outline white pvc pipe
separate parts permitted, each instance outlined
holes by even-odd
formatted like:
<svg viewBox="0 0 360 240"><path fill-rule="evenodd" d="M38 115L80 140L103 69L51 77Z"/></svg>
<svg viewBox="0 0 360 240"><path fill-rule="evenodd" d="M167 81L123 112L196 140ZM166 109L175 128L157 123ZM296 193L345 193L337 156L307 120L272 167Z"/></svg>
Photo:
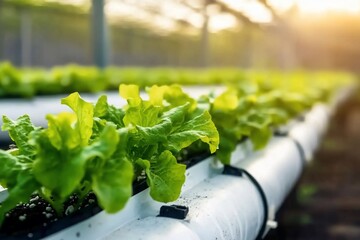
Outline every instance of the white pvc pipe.
<svg viewBox="0 0 360 240"><path fill-rule="evenodd" d="M134 239L134 231L136 231L138 237L135 239L150 240L187 240L198 240L202 239L198 236L182 222L174 219L169 218L157 217L148 217L143 219L135 221L121 229L123 231L118 235L117 231L111 235L101 238L105 240L116 239L124 239L129 240ZM154 229L154 225L156 226Z"/></svg>
<svg viewBox="0 0 360 240"><path fill-rule="evenodd" d="M46 238L51 240L70 239L77 235L77 233L81 232L79 239L100 239L122 226L124 226L130 222L140 218L145 218L151 216L156 216L159 212L159 210L163 203L152 200L149 194L149 188L132 197L126 205L124 209L115 214L108 214L103 211L96 215L84 221L74 225L60 232L54 234ZM219 170L212 167L212 163L214 160L213 156L195 165L186 171L186 181L182 188L182 191L188 191L201 182L214 176L219 174ZM88 227L90 224L91 228Z"/></svg>
<svg viewBox="0 0 360 240"><path fill-rule="evenodd" d="M51 240L70 239L74 238L81 239L137 239L141 238L147 239L255 239L264 221L264 206L259 191L251 181L245 177L219 175L219 169L212 168L214 159L211 157L187 170L187 178L180 197L174 204L189 206L190 211L185 220L179 220L157 217L160 208L163 204L150 199L148 189L132 197L123 211L115 214L108 214L102 212L82 222L65 229L46 238ZM275 213L298 178L302 168L302 164L299 152L294 142L289 138L273 138L269 144L264 150L248 155L250 145L246 142L233 153L232 160L235 166L247 169L257 180L264 191L269 209L269 220L273 219ZM308 131L304 133L315 133Z"/></svg>
<svg viewBox="0 0 360 240"><path fill-rule="evenodd" d="M177 220L153 216L137 220L109 234L105 239L139 239L140 235L143 239L161 239L161 233L165 228L167 239L187 239L191 236L196 236L200 239L254 239L261 226L263 215L262 203L259 194L252 184L248 180L237 177L220 175L204 181L189 191L184 193L176 203L189 206L189 214L185 220ZM179 225L179 222L185 228L190 230L179 236L177 230L169 233L168 229L174 229L174 225ZM159 221L163 223L159 225Z"/></svg>
<svg viewBox="0 0 360 240"><path fill-rule="evenodd" d="M148 189L132 197L123 211L112 215L102 212L82 222L50 236L46 239L69 239L77 237L77 239L174 239L254 239L257 235L264 220L264 212L263 203L259 191L248 178L242 177L221 175L218 168L213 168L215 160L211 157L187 170L187 178L180 198L173 203L188 206L190 210L185 220L176 220L157 216L162 203L156 202L149 197ZM267 203L269 207L269 220L273 220L274 215L297 180L302 170L303 165L299 151L291 138L295 139L303 147L307 160L311 159L312 154L318 143L322 130L318 128L325 124L329 115L319 108L314 108L315 113L310 112L303 122L299 123L292 127L289 133L290 137L273 138L264 150L249 154L252 145L247 141L233 153L231 162L234 166L245 169L252 174L261 186L265 194ZM319 116L324 119L316 120L315 116Z"/></svg>
<svg viewBox="0 0 360 240"><path fill-rule="evenodd" d="M186 239L190 236L196 235L201 239L255 239L260 229L264 219L264 210L262 200L258 191L254 184L246 178L231 176L220 175L207 179L188 191L184 192L181 197L175 204L188 206L190 210L186 220L160 220L156 215L142 219L137 220L109 234L105 239L138 239L140 235L142 239L162 239L159 235L162 229L173 229L174 224L180 223L192 232L186 231L181 237L181 239ZM257 154L252 158L239 161L237 166L245 168L257 179L265 193L269 207L270 212L278 209L285 198L300 175L302 168L302 164L298 150L293 141L287 138L275 138L261 154ZM166 230L166 236L170 239L179 237L178 232L171 234ZM243 154L239 152L239 157L241 160Z"/></svg>
<svg viewBox="0 0 360 240"><path fill-rule="evenodd" d="M319 137L319 132L310 124L308 124L304 122L300 122L300 123L292 127L289 132L289 136L294 139L300 144L303 149L306 161L309 162L311 161L313 157L313 153L318 145Z"/></svg>
<svg viewBox="0 0 360 240"><path fill-rule="evenodd" d="M329 106L320 103L315 105L310 111L306 113L304 117L304 121L297 124L291 126L289 132L289 136L298 141L302 147L304 151L305 157L308 162L312 160L314 151L318 148L321 141L328 127L331 114Z"/></svg>
<svg viewBox="0 0 360 240"><path fill-rule="evenodd" d="M276 137L271 141L266 149L257 154L253 158L249 158L245 161L235 165L237 166L244 167L255 177L262 187L267 197L269 206L278 209L302 172L303 163L298 149L293 141L288 138Z"/></svg>
<svg viewBox="0 0 360 240"><path fill-rule="evenodd" d="M319 104L314 105L310 112L307 112L309 113L305 115L305 122L313 125L315 131L317 131L320 136L324 135L329 123L330 111L328 106L324 104L319 103Z"/></svg>

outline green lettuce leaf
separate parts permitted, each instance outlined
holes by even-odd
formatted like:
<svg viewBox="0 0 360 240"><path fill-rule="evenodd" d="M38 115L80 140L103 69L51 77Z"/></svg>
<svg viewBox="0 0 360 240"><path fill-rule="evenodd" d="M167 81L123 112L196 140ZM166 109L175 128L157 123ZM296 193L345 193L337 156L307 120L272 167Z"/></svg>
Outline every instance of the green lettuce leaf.
<svg viewBox="0 0 360 240"><path fill-rule="evenodd" d="M82 158L81 150L77 149L69 151L65 148L59 150L50 144L49 145L50 140L45 134L38 137L38 153L34 164L33 171L36 178L42 185L48 189L57 197L64 199L72 193L78 186L85 173L85 164L87 159Z"/></svg>
<svg viewBox="0 0 360 240"><path fill-rule="evenodd" d="M77 148L81 144L81 140L80 133L74 126L77 120L75 114L71 113L63 112L65 113L60 113L56 115L47 115L46 117L48 121L48 128L43 132L43 136L40 136L40 138L44 138L48 140L54 148L58 150L65 149L71 150Z"/></svg>
<svg viewBox="0 0 360 240"><path fill-rule="evenodd" d="M149 97L149 101L152 105L157 106L163 106L164 104L164 97L165 93L169 90L169 86L159 86L155 85L151 87L147 89L147 90Z"/></svg>
<svg viewBox="0 0 360 240"><path fill-rule="evenodd" d="M197 104L195 100L185 93L183 91L180 86L176 85L166 86L157 86L155 85L147 89L147 91L149 95L149 101L152 105L157 106L162 106L169 107L168 109L186 104L190 104L189 108L191 112L195 109Z"/></svg>
<svg viewBox="0 0 360 240"><path fill-rule="evenodd" d="M34 163L33 171L37 180L53 194L59 198L64 199L72 193L79 186L81 181L85 175L86 169L86 163L90 160L96 157L103 159L109 158L115 151L118 141L118 136L114 126L109 125L104 129L99 138L93 141L91 145L84 147L78 147L74 149L69 149L65 147L58 150L51 145L45 130L42 136L38 136L38 152L36 160Z"/></svg>
<svg viewBox="0 0 360 240"><path fill-rule="evenodd" d="M119 92L120 96L127 100L129 105L129 106L134 107L138 106L142 101L141 97L140 99L140 95L139 86L137 85L127 85L121 84L119 87Z"/></svg>
<svg viewBox="0 0 360 240"><path fill-rule="evenodd" d="M30 156L34 154L34 152L35 148L30 144L29 143L29 134L36 129L31 122L29 117L28 115L24 115L20 117L15 121L12 121L12 120L5 116L3 116L3 121L2 130L6 130L9 131L9 134L11 138L15 143L19 151L19 154Z"/></svg>
<svg viewBox="0 0 360 240"><path fill-rule="evenodd" d="M93 120L94 110L94 106L90 103L87 102L83 100L77 92L71 94L67 97L61 100L61 103L64 104L68 106L75 112L77 116L76 127L75 127L79 133L80 138L81 140L81 144L82 146L87 145L90 138L92 134Z"/></svg>
<svg viewBox="0 0 360 240"><path fill-rule="evenodd" d="M98 199L100 206L104 208L106 212L110 213L114 213L122 209L130 198L132 194L133 167L131 162L124 158L113 158L108 160L102 168L102 169L92 176L92 188Z"/></svg>
<svg viewBox="0 0 360 240"><path fill-rule="evenodd" d="M30 170L31 165L27 164L23 164L24 161L17 156L13 156L7 151L0 150L0 184L4 187L8 188L8 195L6 199L0 204L0 226L3 221L7 212L13 208L20 202L24 202L28 201L32 193L34 193L40 186L32 174Z"/></svg>
<svg viewBox="0 0 360 240"><path fill-rule="evenodd" d="M220 134L220 141L219 148L216 152L216 155L219 160L224 164L230 164L230 161L232 153L236 148L236 146L238 142L238 138L232 132L224 131L219 130Z"/></svg>
<svg viewBox="0 0 360 240"><path fill-rule="evenodd" d="M210 152L213 153L217 150L219 143L219 134L214 124L211 119L211 115L206 110L201 114L196 116L188 121L184 122L184 124L172 131L168 137L168 146L172 149L179 151L184 148L188 146L199 139L203 142L209 144Z"/></svg>
<svg viewBox="0 0 360 240"><path fill-rule="evenodd" d="M272 136L272 130L269 128L262 128L258 129L253 129L253 130L249 137L252 143L255 150L258 150L264 148L267 144Z"/></svg>
<svg viewBox="0 0 360 240"><path fill-rule="evenodd" d="M93 121L93 106L81 99L79 95L75 93L61 101L71 107L76 113L61 113L57 115L48 115L47 118L49 122L48 128L37 135L35 143L37 147L37 155L34 163L33 170L36 179L56 197L63 200L72 193L78 187L86 172L86 162L96 157L103 158L109 157L115 151L118 140L115 127L111 126L105 128L99 138L88 145L92 133Z"/></svg>
<svg viewBox="0 0 360 240"><path fill-rule="evenodd" d="M128 136L127 138L128 132L125 130L117 131L112 125L108 125L104 130L98 140L94 142L91 146L87 147L85 157L86 158L90 155L97 156L97 164L89 164L92 168L91 180L92 188L97 197L99 203L107 212L112 213L116 212L123 208L132 194L132 184L134 172L132 164L126 157L126 147Z"/></svg>
<svg viewBox="0 0 360 240"><path fill-rule="evenodd" d="M238 98L237 93L235 89L228 89L228 90L224 92L214 99L213 105L213 109L216 110L224 111L233 110L237 108L239 99Z"/></svg>
<svg viewBox="0 0 360 240"><path fill-rule="evenodd" d="M157 116L154 121L159 124L150 125L139 122L139 124L136 124L136 129L138 130L138 134L137 138L140 139L142 144L166 143L168 141L168 137L172 130L184 124L186 112L188 111L189 103L181 106L175 107L163 113L161 117Z"/></svg>
<svg viewBox="0 0 360 240"><path fill-rule="evenodd" d="M94 116L113 123L118 127L116 128L121 128L125 126L123 122L123 117L124 119L125 114L124 110L120 108L117 108L107 103L107 97L106 95L102 95L98 100L95 106L94 112Z"/></svg>
<svg viewBox="0 0 360 240"><path fill-rule="evenodd" d="M219 143L219 135L209 113L205 111L198 115L192 116L187 116L188 114L189 104L185 104L171 109L163 114L160 118L160 123L152 127L148 127L136 126L143 144L161 143L167 149L178 152L198 140L208 144L210 149L211 153L215 152Z"/></svg>
<svg viewBox="0 0 360 240"><path fill-rule="evenodd" d="M178 164L176 159L170 151L166 150L158 156L154 156L151 160L146 160L140 159L135 162L139 165L144 169L147 176L147 182L150 187L150 194L153 199L158 201L165 202L169 202L174 201L180 196L181 188L185 181L185 174L186 166L182 164Z"/></svg>
<svg viewBox="0 0 360 240"><path fill-rule="evenodd" d="M141 102L140 104L134 107L132 107L128 108L123 119L125 126L133 125L133 126L137 125L146 127L153 126L159 122L159 116L162 110L161 107L157 107L149 104L146 102Z"/></svg>
<svg viewBox="0 0 360 240"><path fill-rule="evenodd" d="M169 86L167 90L164 94L164 98L170 105L174 107L179 106L186 104L189 104L189 112L191 112L195 110L197 106L197 104L196 100L189 96L188 94L184 93L180 86L176 85L171 85L173 86Z"/></svg>

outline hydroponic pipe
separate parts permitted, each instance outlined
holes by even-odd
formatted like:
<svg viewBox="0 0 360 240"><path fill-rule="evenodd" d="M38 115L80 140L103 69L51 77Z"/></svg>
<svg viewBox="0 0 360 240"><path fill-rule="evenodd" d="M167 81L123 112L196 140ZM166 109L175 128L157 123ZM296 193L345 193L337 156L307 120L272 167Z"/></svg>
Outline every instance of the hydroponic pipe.
<svg viewBox="0 0 360 240"><path fill-rule="evenodd" d="M234 166L245 169L257 180L265 194L269 212L267 214L269 219L264 219L264 204L257 188L252 181L245 177L237 176L218 175L209 179L204 180L193 188L183 193L179 200L175 204L189 207L189 212L185 220L178 220L161 217L154 215L134 221L109 234L105 239L152 239L255 239L258 235L264 221L271 225L275 213L281 205L284 199L297 180L301 172L303 164L298 150L293 140L289 138L274 138L265 150L254 154L249 158L236 162ZM234 160L238 154L241 160L241 152L235 152Z"/></svg>
<svg viewBox="0 0 360 240"><path fill-rule="evenodd" d="M176 202L167 204L175 204L188 207L189 212L185 219L181 220L164 217L157 217L160 207L164 204L153 201L146 190L132 197L123 211L113 215L102 212L82 222L48 237L48 239L67 239L71 238L84 239L140 239L196 239L255 239L261 232L264 220L268 227L275 226L273 219L275 213L300 175L304 161L301 157L300 150L296 142L300 143L301 149L308 151L310 155L315 149L321 133L317 128L317 124L311 123L311 117L305 116L305 121L296 124L291 128L287 137L275 137L264 150L249 154L249 142L240 145L233 154L231 164L236 167L245 169L256 179L265 195L265 203L261 196L261 192L248 177L221 175L219 168L210 167L214 159L211 157L189 169L186 174L187 178L181 196ZM306 115L313 114L315 108ZM265 204L268 211L264 212Z"/></svg>
<svg viewBox="0 0 360 240"><path fill-rule="evenodd" d="M139 239L139 236L143 239L254 239L258 236L264 222L271 223L276 211L300 174L303 164L298 150L293 140L289 138L274 138L265 150L249 155L249 144L245 143L234 152L232 157L234 166L245 169L256 178L265 194L269 212L264 213L264 203L259 191L252 181L245 177L222 175L220 169L212 167L213 156L191 168L187 172L187 178L180 198L174 204L185 206L189 208L189 212L185 220L179 220L157 216L162 204L154 201L149 197L148 189L132 197L124 210L113 215L102 212L89 219L48 237L48 239L69 239L77 237L77 239Z"/></svg>
<svg viewBox="0 0 360 240"><path fill-rule="evenodd" d="M265 220L268 227L277 225L273 222L274 215L301 174L305 159L301 159L300 151L304 151L307 158L311 160L311 156L317 145L323 129L318 129L318 124L322 125L327 123L329 115L324 113L324 109L315 106L305 117L304 122L297 123L290 129L288 137L273 138L265 150L254 153L244 161L243 150L238 148L232 155L232 165L246 169L257 180L265 194L268 208L267 219L264 218L264 205L258 190L254 184L246 178L220 175L205 180L193 188L185 192L175 204L182 205L189 207L189 215L183 220L176 220L162 217L150 216L136 220L109 234L105 239L136 239L140 236L144 239L188 239L256 239ZM315 116L323 116L320 123L312 123ZM162 229L168 229L160 235ZM296 141L301 144L296 145ZM176 233L171 229L176 229ZM181 228L181 233L177 232Z"/></svg>

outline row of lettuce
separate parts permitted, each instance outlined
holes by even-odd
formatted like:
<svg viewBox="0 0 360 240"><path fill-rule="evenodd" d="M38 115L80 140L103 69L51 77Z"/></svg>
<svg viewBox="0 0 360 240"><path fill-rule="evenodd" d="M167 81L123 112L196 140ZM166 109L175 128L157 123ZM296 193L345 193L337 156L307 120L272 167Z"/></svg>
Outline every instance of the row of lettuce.
<svg viewBox="0 0 360 240"><path fill-rule="evenodd" d="M7 131L17 146L9 150L0 150L0 185L7 188L9 195L0 205L0 223L6 220L6 213L21 202L27 202L32 194L36 193L49 202L60 217L64 214L63 203L75 194L81 199L85 198L90 191L96 195L99 204L106 212L114 213L122 209L132 195L132 184L140 179L145 179L150 189L150 195L155 201L170 202L178 198L185 180L186 167L183 163L189 156L200 153L215 153L217 158L224 164L229 164L231 153L239 142L245 138L250 139L255 149L259 149L265 146L271 137L274 129L309 109L316 102L329 100L338 89L352 83L350 78L307 74L308 79L302 74L303 81L299 81L299 76L291 76L298 81L262 79L238 82L217 96L211 93L195 99L187 95L178 85L164 86L154 86L147 88L148 99L141 99L139 85L120 85L119 90L120 96L127 100L127 106L119 107L108 104L106 95L101 96L96 103L85 102L76 91L60 101L73 111L47 115L48 128L35 127L26 114L14 121L3 115L2 130Z"/></svg>
<svg viewBox="0 0 360 240"><path fill-rule="evenodd" d="M232 84L251 79L261 82L271 82L281 83L282 81L291 82L302 82L306 83L313 78L330 80L335 79L353 78L354 77L347 73L320 72L310 74L302 71L287 73L276 71L260 71L233 69L191 69L169 68L109 67L102 70L95 67L72 65L54 67L50 69L36 68L16 68L8 62L2 62L0 65L0 98L28 98L39 95L44 95L59 94L76 92L99 92L107 90L117 90L119 84L134 84L139 85L142 89L154 85L169 85L173 84L188 85L198 84L202 85L217 84ZM270 87L267 85L261 84L262 87Z"/></svg>

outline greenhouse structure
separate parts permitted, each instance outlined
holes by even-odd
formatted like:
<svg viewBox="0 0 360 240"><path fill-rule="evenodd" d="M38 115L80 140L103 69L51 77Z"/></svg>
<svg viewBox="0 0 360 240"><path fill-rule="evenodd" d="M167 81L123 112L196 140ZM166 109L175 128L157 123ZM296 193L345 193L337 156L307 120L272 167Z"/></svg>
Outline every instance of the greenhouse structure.
<svg viewBox="0 0 360 240"><path fill-rule="evenodd" d="M360 2L356 0L290 0L0 0L0 239L140 239L249 240L360 239L360 154L358 144L360 137L360 93L358 88L360 68Z"/></svg>

